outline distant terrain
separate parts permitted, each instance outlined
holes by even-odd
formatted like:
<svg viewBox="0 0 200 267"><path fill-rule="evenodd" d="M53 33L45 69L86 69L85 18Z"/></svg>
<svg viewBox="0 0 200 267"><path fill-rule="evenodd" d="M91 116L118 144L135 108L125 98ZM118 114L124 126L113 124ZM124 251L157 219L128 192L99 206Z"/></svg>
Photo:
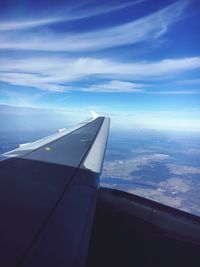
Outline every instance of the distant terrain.
<svg viewBox="0 0 200 267"><path fill-rule="evenodd" d="M135 194L140 195L194 214L200 215L200 139L197 133L179 133L162 132L143 130L137 130L130 132L112 133L108 145L104 167L101 179L101 186L117 188Z"/></svg>
<svg viewBox="0 0 200 267"><path fill-rule="evenodd" d="M122 131L124 132L111 131L109 138L102 176L101 177L101 186L116 188L135 194L143 196L165 204L200 216L200 139L198 134L192 133L189 134L152 131L146 130ZM0 131L0 154L18 147L19 144L34 141L54 132L51 130L24 130L10 131L5 129Z"/></svg>

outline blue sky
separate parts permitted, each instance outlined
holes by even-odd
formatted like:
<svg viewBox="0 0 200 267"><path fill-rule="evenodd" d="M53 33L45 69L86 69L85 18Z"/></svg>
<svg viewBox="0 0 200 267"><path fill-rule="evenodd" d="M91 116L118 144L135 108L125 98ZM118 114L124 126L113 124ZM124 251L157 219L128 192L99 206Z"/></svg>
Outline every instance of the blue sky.
<svg viewBox="0 0 200 267"><path fill-rule="evenodd" d="M0 104L24 107L32 107L57 110L62 110L75 121L81 120L88 116L88 110L94 110L99 113L111 116L113 127L120 127L130 128L134 127L147 128L200 131L200 19L200 4L199 0L161 1L145 0L123 1L29 1L25 0L15 1L6 1L2 0L0 6Z"/></svg>

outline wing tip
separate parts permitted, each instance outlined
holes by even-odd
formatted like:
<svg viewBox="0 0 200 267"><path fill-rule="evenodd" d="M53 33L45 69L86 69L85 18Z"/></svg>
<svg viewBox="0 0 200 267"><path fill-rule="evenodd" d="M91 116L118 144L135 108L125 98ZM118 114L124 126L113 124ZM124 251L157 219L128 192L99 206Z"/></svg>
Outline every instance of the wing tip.
<svg viewBox="0 0 200 267"><path fill-rule="evenodd" d="M92 110L89 111L92 116L92 119L96 119L96 118L100 117L100 115L94 111Z"/></svg>

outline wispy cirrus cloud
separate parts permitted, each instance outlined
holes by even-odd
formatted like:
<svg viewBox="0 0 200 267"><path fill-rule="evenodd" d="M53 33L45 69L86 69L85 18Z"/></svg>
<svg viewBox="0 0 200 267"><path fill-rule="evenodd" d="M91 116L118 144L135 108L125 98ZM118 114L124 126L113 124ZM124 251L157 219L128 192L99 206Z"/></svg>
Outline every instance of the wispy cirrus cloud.
<svg viewBox="0 0 200 267"><path fill-rule="evenodd" d="M57 23L62 21L61 18L56 18L56 17L54 18L49 18L37 19L21 21L15 21L1 22L0 27L0 31L8 31L15 30L28 29L43 26L52 24Z"/></svg>
<svg viewBox="0 0 200 267"><path fill-rule="evenodd" d="M52 82L73 80L78 78L78 77L90 75L110 75L114 74L121 75L128 78L139 79L155 78L159 76L173 75L179 72L187 71L200 68L200 57L195 57L171 59L166 59L158 61L148 61L125 63L119 61L115 61L104 58L101 59L85 57L87 58L67 58L48 56L50 57L35 57L16 59L1 59L0 70L3 76L7 72L18 73L27 73L38 74L41 80L52 81Z"/></svg>
<svg viewBox="0 0 200 267"><path fill-rule="evenodd" d="M1 87L1 94L4 95L4 99L1 99L0 103L0 107L2 103L3 104L16 105L16 102L18 106L23 106L32 107L36 106L36 102L37 104L39 100L43 98L46 93L41 91L35 93L31 95L27 94L23 94L25 93L18 91L2 89ZM2 113L2 110L1 111Z"/></svg>
<svg viewBox="0 0 200 267"><path fill-rule="evenodd" d="M67 32L58 33L51 31L41 33L40 31L32 33L20 33L11 34L7 32L2 36L0 38L0 49L14 49L49 51L85 51L98 50L125 45L133 44L146 41L155 40L167 33L170 26L182 18L183 13L190 2L189 0L176 2L152 14L130 22L125 24L101 30L92 31L84 33L65 33ZM55 18L37 21L27 21L27 27L34 25L38 26L41 23L53 23L60 20ZM23 24L17 24L21 28ZM26 24L24 21L24 27ZM4 24L4 30L6 27ZM9 28L8 24L6 28Z"/></svg>
<svg viewBox="0 0 200 267"><path fill-rule="evenodd" d="M67 89L67 86L65 86L65 87L58 84L42 80L40 75L39 74L21 73L13 73L7 72L9 73L3 72L5 73L0 73L0 81L6 83L14 85L30 87L38 88L42 90L53 91L58 92L62 92Z"/></svg>
<svg viewBox="0 0 200 267"><path fill-rule="evenodd" d="M101 92L108 93L131 92L133 93L138 92L142 92L145 90L141 89L147 87L146 85L138 83L126 82L128 81L111 80L113 81L106 82L104 83L94 84L91 86L82 89L83 91L92 92Z"/></svg>
<svg viewBox="0 0 200 267"><path fill-rule="evenodd" d="M200 85L200 79L190 79L188 80L182 80L177 82L177 83L185 85Z"/></svg>
<svg viewBox="0 0 200 267"><path fill-rule="evenodd" d="M0 67L0 81L11 84L37 88L45 90L56 91L70 91L74 90L96 92L109 92L113 91L117 92L121 91L128 92L135 92L139 90L141 91L145 86L142 84L146 81L150 81L168 77L172 77L180 73L200 68L200 57L196 57L176 59L167 59L159 61L149 62L150 61L142 62L124 63L105 59L85 58L71 59L67 59L59 57L31 57L33 58L13 59L2 59ZM95 82L87 87L83 85L81 86L71 85L71 82L85 81L83 80L89 77L104 80L110 80L110 82L99 83ZM142 83L135 83L135 81L142 81Z"/></svg>
<svg viewBox="0 0 200 267"><path fill-rule="evenodd" d="M13 21L0 21L0 31L6 31L19 30L28 29L50 25L59 23L64 22L72 21L80 19L89 18L94 16L101 15L107 13L112 12L132 6L133 6L149 0L136 0L138 1L134 1L123 3L124 4L116 3L114 4L116 5L108 5L101 7L95 7L85 8L83 12L83 9L84 5L78 4L77 4L70 6L64 7L58 11L53 11L55 10L49 11L49 15L43 15L42 17L33 19L20 19Z"/></svg>
<svg viewBox="0 0 200 267"><path fill-rule="evenodd" d="M151 91L147 93L151 94L164 95L181 95L200 94L200 90L167 90L169 91L164 90L162 91Z"/></svg>

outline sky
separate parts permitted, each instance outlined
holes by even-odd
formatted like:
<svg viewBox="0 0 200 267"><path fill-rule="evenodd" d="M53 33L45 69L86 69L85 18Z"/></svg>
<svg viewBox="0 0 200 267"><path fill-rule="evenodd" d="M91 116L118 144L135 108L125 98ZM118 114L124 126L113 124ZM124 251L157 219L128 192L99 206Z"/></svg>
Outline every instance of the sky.
<svg viewBox="0 0 200 267"><path fill-rule="evenodd" d="M112 120L112 126L118 128L151 128L156 129L200 131L200 15L200 0L181 0L177 1L169 0L146 0L116 1L93 0L71 1L1 0L0 7L0 105L37 108L41 110L57 110L76 121L88 118L88 111L93 110L102 115L110 116Z"/></svg>

